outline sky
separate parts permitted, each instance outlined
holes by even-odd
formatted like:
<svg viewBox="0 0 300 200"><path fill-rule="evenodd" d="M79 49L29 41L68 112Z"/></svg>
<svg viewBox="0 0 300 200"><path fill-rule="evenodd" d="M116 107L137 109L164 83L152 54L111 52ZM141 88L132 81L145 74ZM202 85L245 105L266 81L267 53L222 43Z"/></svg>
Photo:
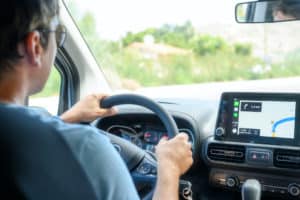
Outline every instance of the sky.
<svg viewBox="0 0 300 200"><path fill-rule="evenodd" d="M95 16L97 20L97 30L102 38L111 39L117 39L124 35L129 31L136 32L144 30L145 28L154 27L159 27L164 24L182 24L188 20L192 22L194 26L198 27L209 24L216 23L235 23L234 18L234 7L237 1L233 0L126 0L128 1L120 0L65 0L66 3L71 2L75 3L79 13L83 13L87 11L92 12Z"/></svg>

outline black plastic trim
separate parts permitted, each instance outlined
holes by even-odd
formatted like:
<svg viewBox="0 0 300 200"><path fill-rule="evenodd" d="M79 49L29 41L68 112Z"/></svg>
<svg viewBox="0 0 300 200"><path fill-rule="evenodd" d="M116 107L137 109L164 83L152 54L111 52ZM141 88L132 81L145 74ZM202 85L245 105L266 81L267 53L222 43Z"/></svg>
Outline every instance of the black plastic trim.
<svg viewBox="0 0 300 200"><path fill-rule="evenodd" d="M66 50L63 48L58 49L58 50L55 62L60 73L62 79L61 84L59 101L58 114L59 115L74 105L79 96L79 91L80 81L78 72L71 58L68 54Z"/></svg>
<svg viewBox="0 0 300 200"><path fill-rule="evenodd" d="M240 163L234 163L221 161L213 160L208 157L208 152L207 152L209 144L214 143L222 144L227 145L237 145L244 146L246 149L251 148L257 148L274 151L279 149L284 150L289 150L300 151L300 147L286 146L271 145L261 144L256 144L246 143L218 141L213 138L213 136L211 136L204 141L204 145L202 147L202 157L207 165L213 167L223 168L230 169L243 170L248 171L246 170L252 171L254 168L258 173L259 171L263 172L279 174L283 174L290 175L298 177L300 177L300 173L294 173L300 171L300 169L282 168L274 166L274 164L267 166L262 167L262 165L258 164L248 163L250 162Z"/></svg>

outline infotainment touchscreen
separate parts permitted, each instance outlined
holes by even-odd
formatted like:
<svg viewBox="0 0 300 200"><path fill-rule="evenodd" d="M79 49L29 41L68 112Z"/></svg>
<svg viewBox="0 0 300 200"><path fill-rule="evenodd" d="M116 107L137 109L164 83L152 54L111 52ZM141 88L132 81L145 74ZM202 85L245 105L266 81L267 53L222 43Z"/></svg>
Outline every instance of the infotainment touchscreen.
<svg viewBox="0 0 300 200"><path fill-rule="evenodd" d="M232 133L239 135L248 135L277 138L285 138L294 139L295 127L295 122L296 102L270 101L258 101L244 100L234 99L233 115L232 126Z"/></svg>
<svg viewBox="0 0 300 200"><path fill-rule="evenodd" d="M271 144L278 145L289 145L298 146L300 143L298 139L298 123L300 114L297 110L300 104L300 94L264 93L224 93L221 98L221 102L220 104L218 118L215 131L215 138L221 140L246 142Z"/></svg>

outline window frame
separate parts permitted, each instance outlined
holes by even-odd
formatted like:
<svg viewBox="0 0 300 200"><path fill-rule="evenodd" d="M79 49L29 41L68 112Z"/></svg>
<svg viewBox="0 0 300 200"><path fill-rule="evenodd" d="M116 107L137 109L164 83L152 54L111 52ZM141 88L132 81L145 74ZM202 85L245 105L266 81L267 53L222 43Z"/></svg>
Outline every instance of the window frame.
<svg viewBox="0 0 300 200"><path fill-rule="evenodd" d="M57 114L60 115L74 105L79 96L79 93L80 81L77 69L74 66L74 64L67 52L63 47L59 49L58 50L57 55L55 61L55 65L59 72L61 76L61 81L59 95L59 101L58 110Z"/></svg>

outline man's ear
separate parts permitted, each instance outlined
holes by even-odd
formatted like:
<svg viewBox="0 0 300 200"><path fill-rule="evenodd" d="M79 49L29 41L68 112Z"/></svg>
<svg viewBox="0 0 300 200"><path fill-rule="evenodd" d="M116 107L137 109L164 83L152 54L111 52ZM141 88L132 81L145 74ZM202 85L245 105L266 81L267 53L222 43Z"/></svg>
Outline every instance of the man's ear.
<svg viewBox="0 0 300 200"><path fill-rule="evenodd" d="M41 65L41 61L43 50L41 43L41 36L39 32L38 31L29 32L25 39L25 53L29 63L33 66L40 67Z"/></svg>

